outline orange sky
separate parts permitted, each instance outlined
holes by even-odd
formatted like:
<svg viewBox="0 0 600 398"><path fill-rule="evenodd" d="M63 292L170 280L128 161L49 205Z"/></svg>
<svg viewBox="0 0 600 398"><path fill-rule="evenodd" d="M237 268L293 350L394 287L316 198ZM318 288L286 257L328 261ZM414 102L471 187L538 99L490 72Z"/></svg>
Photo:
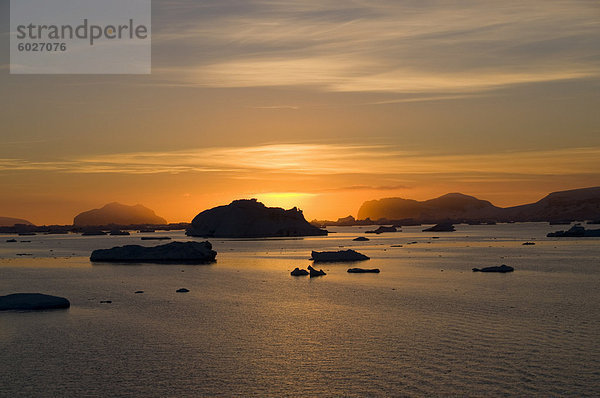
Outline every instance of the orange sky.
<svg viewBox="0 0 600 398"><path fill-rule="evenodd" d="M171 222L188 221L199 211L240 198L256 197L269 205L303 208L308 219L334 219L356 213L362 201L394 196L424 200L450 192L462 192L505 206L535 201L552 191L600 185L600 10L595 2L419 2L399 1L321 2L247 1L243 7L221 2L171 2L153 1L153 73L148 76L8 75L8 40L0 41L0 216L22 217L36 223L70 223L77 213L114 201L144 204ZM0 0L0 33L8 33L8 1Z"/></svg>

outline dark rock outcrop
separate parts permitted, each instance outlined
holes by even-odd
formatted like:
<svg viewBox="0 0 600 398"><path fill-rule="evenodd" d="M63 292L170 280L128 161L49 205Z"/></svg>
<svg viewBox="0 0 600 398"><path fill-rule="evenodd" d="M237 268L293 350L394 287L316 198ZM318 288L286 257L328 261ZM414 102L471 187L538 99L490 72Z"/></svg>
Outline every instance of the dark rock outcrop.
<svg viewBox="0 0 600 398"><path fill-rule="evenodd" d="M310 277L323 276L327 274L322 270L323 269L317 270L311 266L308 266L309 273Z"/></svg>
<svg viewBox="0 0 600 398"><path fill-rule="evenodd" d="M379 234L389 232L397 232L397 228L393 226L381 226L374 230L371 230L367 231L364 233L368 233Z"/></svg>
<svg viewBox="0 0 600 398"><path fill-rule="evenodd" d="M320 252L312 251L311 255L314 262L343 262L362 261L371 259L367 256L350 249L346 250L338 251L326 251Z"/></svg>
<svg viewBox="0 0 600 398"><path fill-rule="evenodd" d="M441 223L429 228L423 229L423 232L454 232L455 228L453 224L451 223Z"/></svg>
<svg viewBox="0 0 600 398"><path fill-rule="evenodd" d="M306 221L301 210L294 208L287 210L267 207L255 199L249 200L237 200L228 205L216 207L202 212L194 218L187 232L188 236L230 238L290 237L327 235L326 231L312 225Z"/></svg>
<svg viewBox="0 0 600 398"><path fill-rule="evenodd" d="M600 229L590 230L584 229L586 228L578 224L573 226L569 230L565 231L557 231L552 233L548 233L546 237L600 237Z"/></svg>
<svg viewBox="0 0 600 398"><path fill-rule="evenodd" d="M93 251L90 258L91 262L115 262L119 263L124 262L151 263L177 263L198 264L214 262L217 252L213 250L209 241L203 242L173 242L163 245L151 247L147 247L136 245L130 245L115 247L108 249L101 249Z"/></svg>
<svg viewBox="0 0 600 398"><path fill-rule="evenodd" d="M179 293L186 293L190 291L189 289L185 288L179 288L181 289L177 289L176 292Z"/></svg>
<svg viewBox="0 0 600 398"><path fill-rule="evenodd" d="M106 205L99 209L95 209L83 212L79 214L74 218L73 225L78 226L95 226L118 225L142 225L146 224L155 225L161 225L167 223L165 219L156 215L154 211L139 204L132 206L125 205L115 202Z"/></svg>
<svg viewBox="0 0 600 398"><path fill-rule="evenodd" d="M480 268L482 269L476 268L472 268L473 272L491 272L504 273L513 272L515 268L503 264L503 265L499 266L495 266Z"/></svg>
<svg viewBox="0 0 600 398"><path fill-rule="evenodd" d="M309 275L309 273L308 271L303 269L299 269L297 266L292 272L291 270L291 275L294 276L302 276Z"/></svg>
<svg viewBox="0 0 600 398"><path fill-rule="evenodd" d="M351 268L346 271L349 273L380 273L380 270L376 268L374 269L353 268L352 268Z"/></svg>
<svg viewBox="0 0 600 398"><path fill-rule="evenodd" d="M70 302L65 298L49 295L37 293L17 293L15 294L11 294L4 296L0 296L0 311L11 310L40 310L59 309L70 308Z"/></svg>

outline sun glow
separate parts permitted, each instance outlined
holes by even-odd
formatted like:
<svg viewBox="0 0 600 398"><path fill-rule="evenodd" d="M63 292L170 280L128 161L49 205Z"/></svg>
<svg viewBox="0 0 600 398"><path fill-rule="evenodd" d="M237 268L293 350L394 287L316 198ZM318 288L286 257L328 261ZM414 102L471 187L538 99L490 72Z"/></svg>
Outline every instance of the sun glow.
<svg viewBox="0 0 600 398"><path fill-rule="evenodd" d="M302 208L318 195L314 193L292 192L270 192L268 193L259 193L252 195L267 206L272 207L281 207L285 209L289 209L295 207Z"/></svg>

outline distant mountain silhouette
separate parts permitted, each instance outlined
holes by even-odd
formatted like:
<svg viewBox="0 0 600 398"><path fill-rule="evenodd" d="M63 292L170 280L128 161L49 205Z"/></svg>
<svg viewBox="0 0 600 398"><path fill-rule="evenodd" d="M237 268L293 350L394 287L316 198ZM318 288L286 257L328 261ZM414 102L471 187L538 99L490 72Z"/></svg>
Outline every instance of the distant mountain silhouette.
<svg viewBox="0 0 600 398"><path fill-rule="evenodd" d="M541 221L595 220L600 219L600 187L593 187L580 189L561 191L552 193L535 203L512 207L504 209L504 217L515 219L521 221Z"/></svg>
<svg viewBox="0 0 600 398"><path fill-rule="evenodd" d="M600 218L600 187L594 187L552 193L535 203L505 208L496 207L488 201L478 199L474 197L457 193L447 194L435 199L420 201L398 198L388 198L364 202L358 213L358 219L384 220L405 220L410 219L414 221L435 223L447 220L474 222L499 221L515 221L519 222L532 221L583 220Z"/></svg>
<svg viewBox="0 0 600 398"><path fill-rule="evenodd" d="M29 225L33 225L32 223L26 220L17 218L5 217L0 217L0 227L11 227L17 224Z"/></svg>
<svg viewBox="0 0 600 398"><path fill-rule="evenodd" d="M139 204L132 206L125 205L115 202L106 205L99 209L95 209L83 212L79 214L74 218L73 225L78 226L102 226L114 224L115 225L131 225L154 224L167 224L165 219L156 215L154 211Z"/></svg>
<svg viewBox="0 0 600 398"><path fill-rule="evenodd" d="M280 208L268 207L254 199L249 200L236 200L228 205L216 207L202 212L193 219L187 234L191 236L229 238L289 237L298 236L305 236L326 235L327 231L317 228L306 221L301 210L294 208L287 210Z"/></svg>
<svg viewBox="0 0 600 398"><path fill-rule="evenodd" d="M425 201L418 201L409 199L395 198L387 198L379 200L374 200L363 203L358 213L358 219L364 219L369 218L373 220L377 220L383 218L391 220L409 219L422 220L454 219L468 217L485 217L499 209L493 205L488 201L480 200L474 197L457 193L450 193L437 198Z"/></svg>

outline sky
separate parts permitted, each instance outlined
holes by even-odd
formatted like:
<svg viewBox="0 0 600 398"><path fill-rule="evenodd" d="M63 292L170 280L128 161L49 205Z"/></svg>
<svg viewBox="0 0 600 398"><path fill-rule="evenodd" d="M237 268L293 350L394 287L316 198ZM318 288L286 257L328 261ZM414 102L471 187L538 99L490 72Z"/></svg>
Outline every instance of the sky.
<svg viewBox="0 0 600 398"><path fill-rule="evenodd" d="M537 201L549 192L600 185L600 5L595 1L395 1L155 0L152 4L152 73L148 75L9 75L9 0L0 0L0 216L25 218L37 224L69 224L77 213L115 201L148 206L171 222L190 221L199 211L240 198L255 197L269 205L302 208L307 219L333 219L356 214L363 201L390 196L424 200L454 191L469 194L503 207Z"/></svg>

